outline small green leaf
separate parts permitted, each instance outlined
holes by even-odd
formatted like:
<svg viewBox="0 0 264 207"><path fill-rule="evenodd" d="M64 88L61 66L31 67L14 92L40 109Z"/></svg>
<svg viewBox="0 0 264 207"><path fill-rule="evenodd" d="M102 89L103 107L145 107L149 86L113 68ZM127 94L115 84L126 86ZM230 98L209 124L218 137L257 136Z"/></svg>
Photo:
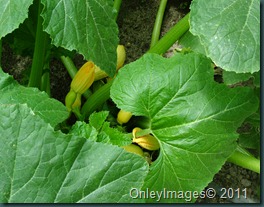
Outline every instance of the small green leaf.
<svg viewBox="0 0 264 207"><path fill-rule="evenodd" d="M56 126L57 124L62 122L69 117L69 113L64 105L60 102L54 99L49 98L45 92L41 92L35 88L30 88L19 85L12 77L2 71L0 67L0 94L1 92L0 100L0 104L18 104L18 103L22 104L26 103L32 110L36 114L43 118L46 122L51 124L52 126Z"/></svg>
<svg viewBox="0 0 264 207"><path fill-rule="evenodd" d="M96 129L90 125L84 122L78 121L71 127L70 134L73 134L80 137L88 139L92 141L97 141L97 139L98 133Z"/></svg>
<svg viewBox="0 0 264 207"><path fill-rule="evenodd" d="M150 120L150 132L159 140L160 146L160 153L158 159L152 163L148 176L145 181L143 189L150 189L153 191L161 191L165 189L169 191L200 191L204 189L232 153L236 148L236 140L238 137L236 130L240 126L244 119L257 110L258 106L258 100L253 91L249 88L229 88L225 85L216 83L213 78L214 72L210 60L201 55L190 53L185 55L181 54L176 55L172 58L166 59L158 55L148 54L136 61L124 67L118 74L113 83L110 93L113 100L120 109L132 112L133 115L140 116L147 116ZM186 200L178 198L168 199L162 197L161 202L187 202ZM196 200L192 197L191 201Z"/></svg>
<svg viewBox="0 0 264 207"><path fill-rule="evenodd" d="M130 190L133 188L141 188L144 179L148 170L148 166L145 160L141 157L128 152L118 147L89 141L89 140L72 135L65 135L59 131L55 131L50 125L46 123L28 107L24 104L0 104L0 175L1 179L0 186L0 203L54 203L58 202L69 203L81 202L79 203L128 202L134 202L130 196Z"/></svg>
<svg viewBox="0 0 264 207"><path fill-rule="evenodd" d="M20 24L27 18L28 14L28 10L29 6L33 3L33 0L21 0L17 1L9 0L4 0L0 2L0 29L1 27L0 34L0 39L6 35L10 33L20 26L18 25Z"/></svg>
<svg viewBox="0 0 264 207"><path fill-rule="evenodd" d="M69 50L76 50L85 57L86 60L91 60L110 76L114 76L116 69L116 50L118 43L118 30L117 25L114 19L113 5L113 1L105 0L42 0L42 2L45 6L42 15L44 19L43 27L46 32L50 34L54 45L63 47Z"/></svg>
<svg viewBox="0 0 264 207"><path fill-rule="evenodd" d="M132 143L132 136L128 134L125 134L119 131L115 128L111 128L109 122L105 122L98 136L98 142L110 143L114 145L123 146L124 146L128 145Z"/></svg>
<svg viewBox="0 0 264 207"><path fill-rule="evenodd" d="M228 71L231 71L239 73L252 73L260 70L260 4L259 0L236 0L232 1L228 0L211 1L205 0L193 0L190 9L191 9L190 20L190 30L192 34L199 36L201 42L204 46L206 50L207 56L211 58L216 65Z"/></svg>
<svg viewBox="0 0 264 207"><path fill-rule="evenodd" d="M119 131L118 129L110 127L110 123L106 121L107 115L108 117L109 112L105 111L99 111L101 112L96 112L92 114L89 118L89 124L88 124L84 122L76 122L73 126L71 132L73 134L86 138L90 140L99 142L113 144L111 145L124 146L132 143L131 135L125 134Z"/></svg>
<svg viewBox="0 0 264 207"><path fill-rule="evenodd" d="M95 128L96 130L100 130L103 125L104 124L109 113L108 111L99 111L101 112L96 112L90 115L89 120L89 124Z"/></svg>

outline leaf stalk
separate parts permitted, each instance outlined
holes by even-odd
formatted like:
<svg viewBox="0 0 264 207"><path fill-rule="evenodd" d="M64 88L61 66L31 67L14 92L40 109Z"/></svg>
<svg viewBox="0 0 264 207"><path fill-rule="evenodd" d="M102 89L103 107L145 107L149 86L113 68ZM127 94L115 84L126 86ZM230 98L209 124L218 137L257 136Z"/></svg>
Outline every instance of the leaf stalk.
<svg viewBox="0 0 264 207"><path fill-rule="evenodd" d="M260 174L260 160L254 157L244 153L236 149L234 153L229 157L227 161L237 165L255 172L259 174Z"/></svg>
<svg viewBox="0 0 264 207"><path fill-rule="evenodd" d="M38 16L37 27L35 45L33 57L31 72L30 74L28 86L31 87L36 87L40 89L41 89L41 81L43 68L44 66L46 49L48 45L48 37L47 33L43 31L43 19L40 14L43 8L43 6L40 0L38 0Z"/></svg>
<svg viewBox="0 0 264 207"><path fill-rule="evenodd" d="M122 2L122 0L115 0L114 2L114 6L113 7L116 12L115 19L116 21L120 10L120 9Z"/></svg>
<svg viewBox="0 0 264 207"><path fill-rule="evenodd" d="M166 52L182 35L189 30L189 19L190 13L188 13L162 37L157 43L149 49L148 53L153 53L162 54Z"/></svg>
<svg viewBox="0 0 264 207"><path fill-rule="evenodd" d="M157 15L156 16L155 22L152 34L151 45L149 46L153 47L158 41L160 36L161 27L163 18L167 3L167 0L161 0L160 3Z"/></svg>

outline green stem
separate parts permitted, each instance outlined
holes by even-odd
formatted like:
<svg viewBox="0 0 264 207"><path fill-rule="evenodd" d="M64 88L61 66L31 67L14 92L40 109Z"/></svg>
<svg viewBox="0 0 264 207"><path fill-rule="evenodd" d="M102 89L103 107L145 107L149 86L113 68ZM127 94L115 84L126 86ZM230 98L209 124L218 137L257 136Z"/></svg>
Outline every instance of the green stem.
<svg viewBox="0 0 264 207"><path fill-rule="evenodd" d="M153 47L152 46L148 52L149 53L153 53L162 54L168 50L184 33L188 31L189 27L189 16L190 14L188 13L174 26L159 40L157 44L156 43Z"/></svg>
<svg viewBox="0 0 264 207"><path fill-rule="evenodd" d="M67 70L71 78L73 79L77 72L78 71L73 62L71 58L70 57L62 56L60 58L62 62ZM88 89L83 95L87 100L91 95L92 94L91 90Z"/></svg>
<svg viewBox="0 0 264 207"><path fill-rule="evenodd" d="M122 0L115 0L114 2L114 6L113 7L116 12L115 20L117 20L117 19L120 9L122 2Z"/></svg>
<svg viewBox="0 0 264 207"><path fill-rule="evenodd" d="M44 71L42 76L41 85L41 91L45 91L49 96L51 96L50 89L50 73L49 64L46 64L44 68Z"/></svg>
<svg viewBox="0 0 264 207"><path fill-rule="evenodd" d="M81 110L82 115L86 118L100 106L107 100L109 99L110 95L110 89L112 85L113 81L112 79L111 81L110 81L100 88L94 93L90 96L90 98L86 101Z"/></svg>
<svg viewBox="0 0 264 207"><path fill-rule="evenodd" d="M43 5L42 5L40 0L38 0L38 6L39 4L38 11L38 18L36 36L35 45L33 57L32 66L29 81L28 86L31 87L36 87L40 89L41 85L41 80L45 57L46 48L48 43L48 35L43 31L43 27L42 26L43 20L40 14L43 8Z"/></svg>
<svg viewBox="0 0 264 207"><path fill-rule="evenodd" d="M1 65L2 61L1 63L2 59L2 40L0 38L0 68L2 64Z"/></svg>
<svg viewBox="0 0 264 207"><path fill-rule="evenodd" d="M260 174L260 160L252 156L250 156L244 153L237 150L228 158L228 160L227 161L237 165L255 172Z"/></svg>
<svg viewBox="0 0 264 207"><path fill-rule="evenodd" d="M78 70L77 69L74 64L71 58L65 56L61 56L60 58L62 62L67 70L71 78L73 79Z"/></svg>
<svg viewBox="0 0 264 207"><path fill-rule="evenodd" d="M167 2L167 0L161 0L160 3L158 11L155 22L152 34L151 44L150 46L152 47L158 42L160 35L161 28L164 12L166 8Z"/></svg>

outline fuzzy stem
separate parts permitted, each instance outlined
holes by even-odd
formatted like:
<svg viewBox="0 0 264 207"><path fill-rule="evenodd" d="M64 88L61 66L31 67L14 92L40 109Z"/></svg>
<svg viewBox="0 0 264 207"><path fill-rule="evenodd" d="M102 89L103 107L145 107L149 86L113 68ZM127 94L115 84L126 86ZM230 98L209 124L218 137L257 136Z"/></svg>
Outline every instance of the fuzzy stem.
<svg viewBox="0 0 264 207"><path fill-rule="evenodd" d="M174 26L159 40L157 44L156 43L153 47L152 46L148 52L149 53L153 53L162 54L168 50L184 33L188 31L189 27L189 16L190 14L188 13Z"/></svg>
<svg viewBox="0 0 264 207"><path fill-rule="evenodd" d="M158 41L160 36L161 27L164 14L165 9L167 4L167 0L161 0L160 3L158 11L155 22L152 34L151 45L152 48Z"/></svg>
<svg viewBox="0 0 264 207"><path fill-rule="evenodd" d="M43 8L43 5L42 5L40 0L38 0L38 18L36 36L35 45L33 57L32 66L29 81L28 86L31 87L36 87L40 89L41 85L41 81L43 66L44 66L46 49L48 42L48 35L43 31L42 22L43 24L43 19L40 15L41 12Z"/></svg>
<svg viewBox="0 0 264 207"><path fill-rule="evenodd" d="M115 19L116 21L120 10L120 9L122 2L122 0L115 0L114 2L114 6L113 7L116 12Z"/></svg>
<svg viewBox="0 0 264 207"><path fill-rule="evenodd" d="M260 174L260 160L252 156L250 156L237 150L235 150L235 152L229 157L227 161L237 165L255 172L259 174Z"/></svg>
<svg viewBox="0 0 264 207"><path fill-rule="evenodd" d="M97 109L97 107L102 105L105 101L109 99L110 95L110 89L112 85L113 80L110 81L100 88L94 93L90 96L90 98L86 101L81 110L82 115L86 118L93 112Z"/></svg>

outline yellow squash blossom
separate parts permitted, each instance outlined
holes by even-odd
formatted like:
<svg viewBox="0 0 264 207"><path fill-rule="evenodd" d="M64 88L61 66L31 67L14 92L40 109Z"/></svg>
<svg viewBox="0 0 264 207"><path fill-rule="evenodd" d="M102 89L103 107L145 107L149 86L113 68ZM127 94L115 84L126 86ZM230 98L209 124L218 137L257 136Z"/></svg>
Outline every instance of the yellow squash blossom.
<svg viewBox="0 0 264 207"><path fill-rule="evenodd" d="M160 145L158 141L155 137L150 134L142 135L144 136L139 136L137 137L136 133L140 131L142 131L143 130L137 127L135 128L134 128L132 132L133 136L133 142L138 144L140 146L148 150L155 151L153 150L158 150L160 147Z"/></svg>
<svg viewBox="0 0 264 207"><path fill-rule="evenodd" d="M93 62L89 61L88 61L81 67L74 77L71 83L71 89L76 93L82 94L91 86L94 81L95 71L95 65Z"/></svg>

